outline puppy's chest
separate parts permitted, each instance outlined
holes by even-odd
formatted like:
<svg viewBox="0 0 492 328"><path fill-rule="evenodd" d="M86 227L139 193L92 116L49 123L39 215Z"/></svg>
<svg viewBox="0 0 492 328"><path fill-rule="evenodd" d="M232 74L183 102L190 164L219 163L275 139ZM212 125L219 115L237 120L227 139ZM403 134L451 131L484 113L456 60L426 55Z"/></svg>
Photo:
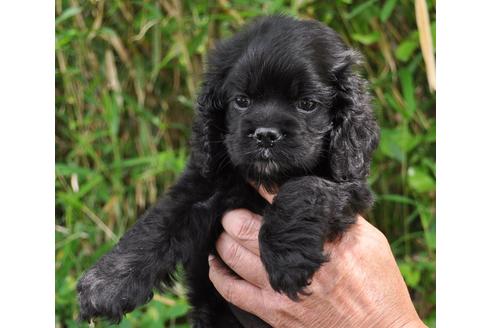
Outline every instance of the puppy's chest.
<svg viewBox="0 0 492 328"><path fill-rule="evenodd" d="M211 231L213 235L221 231L221 218L227 211L242 208L247 209L262 216L267 203L262 197L258 195L256 191L249 187L233 186L235 187L216 190L208 199L198 202L193 206L196 208L200 208L202 213L206 218L205 220L209 222Z"/></svg>
<svg viewBox="0 0 492 328"><path fill-rule="evenodd" d="M257 214L262 215L265 209L267 202L253 189L248 186L236 186L229 189L223 190L218 192L217 203L217 207L222 209L223 212L234 209L243 208L247 209Z"/></svg>

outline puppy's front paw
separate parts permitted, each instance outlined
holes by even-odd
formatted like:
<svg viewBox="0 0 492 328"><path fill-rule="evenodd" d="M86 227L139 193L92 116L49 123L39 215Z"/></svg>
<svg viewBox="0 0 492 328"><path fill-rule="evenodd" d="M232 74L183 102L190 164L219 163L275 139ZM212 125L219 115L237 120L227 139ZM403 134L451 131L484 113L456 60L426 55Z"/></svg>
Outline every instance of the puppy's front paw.
<svg viewBox="0 0 492 328"><path fill-rule="evenodd" d="M281 187L272 205L266 208L264 215L264 223L260 231L259 237L261 258L268 273L271 285L275 290L283 292L293 300L298 300L298 294L306 294L306 287L315 272L327 259L323 252L324 241L336 239L353 221L353 217L344 205L349 197L348 193L340 191L332 183L317 177L303 177L290 180Z"/></svg>
<svg viewBox="0 0 492 328"><path fill-rule="evenodd" d="M323 240L316 236L312 235L306 234L301 231L294 232L290 234L278 234L273 225L263 225L260 234L260 252L262 261L268 273L271 286L275 291L284 293L291 299L295 301L299 300L299 295L308 295L306 288L310 283L312 276L327 259L322 250Z"/></svg>
<svg viewBox="0 0 492 328"><path fill-rule="evenodd" d="M88 321L96 317L102 317L114 323L120 322L124 314L131 311L137 306L150 301L153 295L151 290L152 286L144 281L140 281L133 278L130 273L123 276L109 274L99 269L97 265L86 272L79 282L77 287L80 309L79 320Z"/></svg>

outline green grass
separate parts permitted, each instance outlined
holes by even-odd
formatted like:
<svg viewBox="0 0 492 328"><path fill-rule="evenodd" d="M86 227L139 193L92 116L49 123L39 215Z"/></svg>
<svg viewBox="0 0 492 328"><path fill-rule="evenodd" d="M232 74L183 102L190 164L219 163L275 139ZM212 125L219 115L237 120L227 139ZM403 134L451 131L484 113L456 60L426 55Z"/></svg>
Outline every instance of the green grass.
<svg viewBox="0 0 492 328"><path fill-rule="evenodd" d="M194 102L205 55L216 39L231 35L248 19L261 14L282 12L305 18L315 18L338 30L346 41L366 56L367 62L361 70L372 83L375 110L382 129L381 142L374 159L370 182L379 199L368 218L387 235L419 314L431 326L435 326L435 94L429 90L419 39L413 1L384 0L380 1L258 1L183 1L171 0L153 1L137 0L101 1L56 0L56 323L57 327L75 327L77 311L75 284L81 273L114 245L116 241L145 209L172 184L185 165ZM184 297L183 285L177 287L127 316L120 325L124 327L187 327L186 314L189 308ZM435 34L435 0L427 1L433 29Z"/></svg>

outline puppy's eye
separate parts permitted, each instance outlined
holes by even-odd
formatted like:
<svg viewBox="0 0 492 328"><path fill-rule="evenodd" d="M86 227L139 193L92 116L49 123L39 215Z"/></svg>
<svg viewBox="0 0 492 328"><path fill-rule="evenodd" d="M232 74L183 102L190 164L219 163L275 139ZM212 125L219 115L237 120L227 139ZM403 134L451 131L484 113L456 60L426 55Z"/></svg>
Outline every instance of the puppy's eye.
<svg viewBox="0 0 492 328"><path fill-rule="evenodd" d="M296 106L298 110L305 112L311 112L315 110L317 108L318 104L314 101L307 99L301 99L301 100L297 102Z"/></svg>
<svg viewBox="0 0 492 328"><path fill-rule="evenodd" d="M242 109L246 109L250 104L250 100L248 97L244 96L238 96L234 98L235 105L239 108Z"/></svg>

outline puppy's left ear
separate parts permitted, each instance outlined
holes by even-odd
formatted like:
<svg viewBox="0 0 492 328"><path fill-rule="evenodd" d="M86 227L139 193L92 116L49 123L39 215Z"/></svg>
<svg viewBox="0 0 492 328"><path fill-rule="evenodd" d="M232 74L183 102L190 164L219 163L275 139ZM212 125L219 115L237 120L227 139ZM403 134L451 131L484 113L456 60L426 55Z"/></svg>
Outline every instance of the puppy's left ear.
<svg viewBox="0 0 492 328"><path fill-rule="evenodd" d="M336 94L334 104L331 110L331 117L330 130L328 134L328 152L331 177L338 182L365 179L369 173L371 157L379 141L379 128L374 117L371 104L371 98L367 90L367 82L354 71L354 66L361 62L362 57L353 50L348 49L341 53L335 60L331 74L336 89Z"/></svg>

